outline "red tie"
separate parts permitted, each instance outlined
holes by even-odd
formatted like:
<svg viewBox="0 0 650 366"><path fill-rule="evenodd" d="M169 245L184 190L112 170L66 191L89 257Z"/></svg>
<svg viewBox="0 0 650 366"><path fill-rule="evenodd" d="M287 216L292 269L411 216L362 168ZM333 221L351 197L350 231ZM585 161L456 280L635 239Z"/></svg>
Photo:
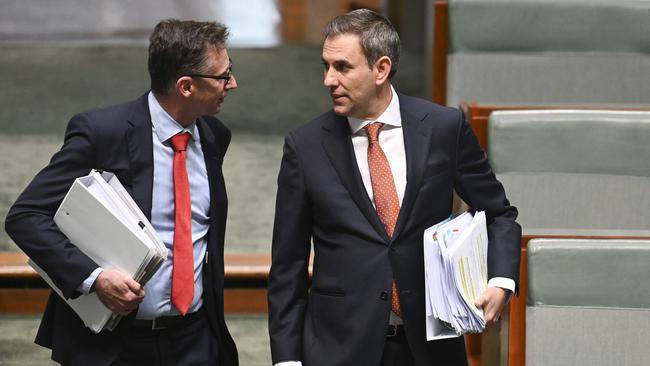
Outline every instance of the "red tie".
<svg viewBox="0 0 650 366"><path fill-rule="evenodd" d="M364 127L367 133L369 141L367 155L373 194L377 213L381 222L382 222L389 237L393 236L394 231L400 209L399 201L391 168L378 140L379 133L384 124L376 122L368 125ZM392 293L391 310L396 314L401 316L401 309L395 281L393 279L392 286Z"/></svg>
<svg viewBox="0 0 650 366"><path fill-rule="evenodd" d="M171 142L175 151L173 163L174 196L175 210L175 223L173 245L173 259L172 292L171 298L172 302L182 315L186 314L192 301L194 293L194 272L192 238L191 209L190 191L186 166L186 148L191 135L185 132L176 135L171 138Z"/></svg>

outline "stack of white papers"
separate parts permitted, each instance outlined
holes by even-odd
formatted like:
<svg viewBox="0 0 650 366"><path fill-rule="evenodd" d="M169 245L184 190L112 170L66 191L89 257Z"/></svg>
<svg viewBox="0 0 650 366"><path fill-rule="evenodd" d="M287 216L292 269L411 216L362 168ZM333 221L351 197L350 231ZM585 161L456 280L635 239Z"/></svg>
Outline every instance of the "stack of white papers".
<svg viewBox="0 0 650 366"><path fill-rule="evenodd" d="M467 212L439 223L425 230L423 243L424 247L426 315L426 331L428 340L456 337L466 333L484 331L485 325L482 310L477 308L474 303L487 287L487 234L485 212L479 211L473 216Z"/></svg>
<svg viewBox="0 0 650 366"><path fill-rule="evenodd" d="M104 269L118 269L130 275L143 286L154 274L167 257L168 251L145 216L116 177L111 173L93 170L88 176L77 178L64 199L54 217L55 223L74 245ZM96 333L104 329L113 330L121 318L106 308L94 292L74 299L65 299L60 290L43 270L30 260L29 263L81 318L86 326Z"/></svg>

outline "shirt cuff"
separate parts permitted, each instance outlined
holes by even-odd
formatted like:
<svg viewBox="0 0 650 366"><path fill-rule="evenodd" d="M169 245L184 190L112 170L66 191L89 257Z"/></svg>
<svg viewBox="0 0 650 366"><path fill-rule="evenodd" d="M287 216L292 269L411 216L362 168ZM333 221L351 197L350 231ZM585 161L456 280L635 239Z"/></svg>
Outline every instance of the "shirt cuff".
<svg viewBox="0 0 650 366"><path fill-rule="evenodd" d="M275 364L272 366L302 366L302 365L301 361L284 361Z"/></svg>
<svg viewBox="0 0 650 366"><path fill-rule="evenodd" d="M76 290L84 295L88 295L94 283L99 275L103 270L103 268L99 267L98 267L88 276Z"/></svg>
<svg viewBox="0 0 650 366"><path fill-rule="evenodd" d="M505 289L510 290L511 294L514 293L515 289L515 283L513 279L502 277L493 277L495 278L491 278L488 282L488 288L493 287L497 287Z"/></svg>

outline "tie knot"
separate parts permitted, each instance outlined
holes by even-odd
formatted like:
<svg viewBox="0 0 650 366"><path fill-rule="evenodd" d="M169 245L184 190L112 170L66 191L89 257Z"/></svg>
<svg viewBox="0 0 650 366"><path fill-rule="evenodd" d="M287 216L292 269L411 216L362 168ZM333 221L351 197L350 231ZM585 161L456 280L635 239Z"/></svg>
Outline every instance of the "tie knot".
<svg viewBox="0 0 650 366"><path fill-rule="evenodd" d="M189 140L191 136L189 133L185 132L172 136L171 141L173 147L176 152L185 151L186 151L187 145Z"/></svg>
<svg viewBox="0 0 650 366"><path fill-rule="evenodd" d="M371 142L375 142L378 140L378 136L381 129L384 125L384 124L379 122L375 122L367 125L363 128L367 131L368 138Z"/></svg>

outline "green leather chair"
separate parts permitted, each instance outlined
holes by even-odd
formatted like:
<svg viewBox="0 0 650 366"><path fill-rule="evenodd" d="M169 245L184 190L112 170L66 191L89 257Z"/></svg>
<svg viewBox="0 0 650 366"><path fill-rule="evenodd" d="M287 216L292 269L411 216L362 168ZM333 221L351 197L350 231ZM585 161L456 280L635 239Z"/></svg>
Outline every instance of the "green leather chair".
<svg viewBox="0 0 650 366"><path fill-rule="evenodd" d="M528 291L526 313L526 366L614 366L632 366L649 365L650 358L650 240L618 240L534 239L528 243Z"/></svg>
<svg viewBox="0 0 650 366"><path fill-rule="evenodd" d="M518 220L524 229L524 234L560 234L619 235L650 236L650 220L646 214L650 204L650 112L593 110L529 110L525 111L499 111L491 113L488 124L488 156L492 167L498 178L504 185L509 199L520 211Z"/></svg>
<svg viewBox="0 0 650 366"><path fill-rule="evenodd" d="M532 105L575 104L648 105L650 92L650 45L648 39L650 25L647 2L635 0L449 0L449 48L447 60L447 104L455 106L462 102L478 102L482 104Z"/></svg>

